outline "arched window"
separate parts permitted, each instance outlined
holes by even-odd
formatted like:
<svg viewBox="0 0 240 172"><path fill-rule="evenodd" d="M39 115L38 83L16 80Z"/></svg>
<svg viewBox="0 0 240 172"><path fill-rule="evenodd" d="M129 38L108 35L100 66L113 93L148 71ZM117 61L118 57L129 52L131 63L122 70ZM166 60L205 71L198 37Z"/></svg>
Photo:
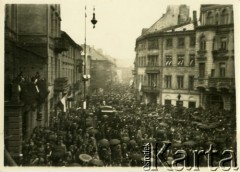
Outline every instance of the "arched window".
<svg viewBox="0 0 240 172"><path fill-rule="evenodd" d="M208 12L207 17L206 25L207 23L207 25L211 25L215 23L213 23L214 16L213 18L213 13L212 12Z"/></svg>
<svg viewBox="0 0 240 172"><path fill-rule="evenodd" d="M202 35L200 38L200 50L206 50L206 40L204 36Z"/></svg>
<svg viewBox="0 0 240 172"><path fill-rule="evenodd" d="M228 21L229 15L226 9L224 9L221 14L221 20L222 24L228 24Z"/></svg>

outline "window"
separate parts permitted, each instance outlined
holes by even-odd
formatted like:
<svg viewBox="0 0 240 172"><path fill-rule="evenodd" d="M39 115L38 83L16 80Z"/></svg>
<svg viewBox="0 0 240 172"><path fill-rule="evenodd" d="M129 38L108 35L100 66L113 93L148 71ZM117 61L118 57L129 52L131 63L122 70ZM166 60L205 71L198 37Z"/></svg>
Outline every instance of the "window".
<svg viewBox="0 0 240 172"><path fill-rule="evenodd" d="M158 56L156 55L152 55L148 56L148 66L158 66Z"/></svg>
<svg viewBox="0 0 240 172"><path fill-rule="evenodd" d="M50 22L51 27L50 25L51 31L50 35L53 37L54 35L54 12L51 8L51 17L50 15L51 18L50 20L51 24Z"/></svg>
<svg viewBox="0 0 240 172"><path fill-rule="evenodd" d="M205 63L199 63L199 77L204 77L205 75Z"/></svg>
<svg viewBox="0 0 240 172"><path fill-rule="evenodd" d="M222 24L228 24L228 18L229 16L227 10L223 10L221 16L221 20Z"/></svg>
<svg viewBox="0 0 240 172"><path fill-rule="evenodd" d="M143 55L142 60L142 66L145 66L145 57Z"/></svg>
<svg viewBox="0 0 240 172"><path fill-rule="evenodd" d="M190 56L189 62L189 66L195 66L195 56L196 55L192 54Z"/></svg>
<svg viewBox="0 0 240 172"><path fill-rule="evenodd" d="M196 38L194 37L190 37L190 46L193 47L194 47L196 42Z"/></svg>
<svg viewBox="0 0 240 172"><path fill-rule="evenodd" d="M189 76L189 90L193 90L194 88L194 76Z"/></svg>
<svg viewBox="0 0 240 172"><path fill-rule="evenodd" d="M178 47L184 47L184 38L178 38Z"/></svg>
<svg viewBox="0 0 240 172"><path fill-rule="evenodd" d="M156 39L152 39L154 40L149 40L148 43L148 50L157 49L158 49L158 40Z"/></svg>
<svg viewBox="0 0 240 172"><path fill-rule="evenodd" d="M147 85L147 75L144 75L144 83L142 84Z"/></svg>
<svg viewBox="0 0 240 172"><path fill-rule="evenodd" d="M183 101L177 101L176 104L177 107L183 107Z"/></svg>
<svg viewBox="0 0 240 172"><path fill-rule="evenodd" d="M179 89L183 89L184 79L183 81L184 77L182 76L177 76L177 88Z"/></svg>
<svg viewBox="0 0 240 172"><path fill-rule="evenodd" d="M222 37L221 40L221 48L222 50L226 50L227 48L227 38L226 37Z"/></svg>
<svg viewBox="0 0 240 172"><path fill-rule="evenodd" d="M166 47L172 47L172 38L168 38L166 41Z"/></svg>
<svg viewBox="0 0 240 172"><path fill-rule="evenodd" d="M165 98L165 105L171 105L171 100L166 100Z"/></svg>
<svg viewBox="0 0 240 172"><path fill-rule="evenodd" d="M189 103L188 107L191 108L196 108L196 103L197 102L189 101Z"/></svg>
<svg viewBox="0 0 240 172"><path fill-rule="evenodd" d="M165 76L165 85L166 83L165 88L171 88L171 84L172 76L170 74L169 76Z"/></svg>
<svg viewBox="0 0 240 172"><path fill-rule="evenodd" d="M200 39L200 50L206 50L206 41L204 36L203 35Z"/></svg>
<svg viewBox="0 0 240 172"><path fill-rule="evenodd" d="M145 49L145 44L143 43L139 43L138 46L138 50L140 50L140 51Z"/></svg>
<svg viewBox="0 0 240 172"><path fill-rule="evenodd" d="M182 55L178 55L178 59L177 66L184 66L184 56Z"/></svg>
<svg viewBox="0 0 240 172"><path fill-rule="evenodd" d="M148 86L156 88L157 86L157 82L158 84L157 80L158 78L157 74L148 74Z"/></svg>
<svg viewBox="0 0 240 172"><path fill-rule="evenodd" d="M226 65L225 63L220 63L220 77L225 77Z"/></svg>
<svg viewBox="0 0 240 172"><path fill-rule="evenodd" d="M214 77L215 75L215 69L211 69L211 77Z"/></svg>
<svg viewBox="0 0 240 172"><path fill-rule="evenodd" d="M172 66L172 56L168 55L166 55L166 64L165 62L166 66Z"/></svg>
<svg viewBox="0 0 240 172"><path fill-rule="evenodd" d="M213 19L213 13L211 12L210 11L207 15L207 19L206 23L207 25L211 25L214 24L213 21L214 17Z"/></svg>

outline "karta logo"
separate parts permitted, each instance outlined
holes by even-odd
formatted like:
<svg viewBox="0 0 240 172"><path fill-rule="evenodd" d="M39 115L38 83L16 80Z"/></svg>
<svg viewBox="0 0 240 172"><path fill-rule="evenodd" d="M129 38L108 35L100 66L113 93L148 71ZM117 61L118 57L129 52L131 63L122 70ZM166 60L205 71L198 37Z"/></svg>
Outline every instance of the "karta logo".
<svg viewBox="0 0 240 172"><path fill-rule="evenodd" d="M202 158L207 161L207 165L201 167L207 167L210 171L215 171L219 168L224 171L229 171L230 169L237 170L239 169L237 165L237 159L236 155L234 151L229 149L221 152L217 151L219 150L214 149L212 144L209 145L209 149L205 151L206 150L190 150L192 151L186 150L177 150L174 152L172 152L172 156L177 158L168 157L167 154L172 143L168 143L164 143L161 148L158 143L155 144L155 148L152 144L148 143L143 146L143 151L144 156L143 161L143 167L144 171L158 171L158 167L163 167L170 171L177 170L175 171L189 170L198 171L200 167L200 158ZM217 164L215 163L217 159Z"/></svg>

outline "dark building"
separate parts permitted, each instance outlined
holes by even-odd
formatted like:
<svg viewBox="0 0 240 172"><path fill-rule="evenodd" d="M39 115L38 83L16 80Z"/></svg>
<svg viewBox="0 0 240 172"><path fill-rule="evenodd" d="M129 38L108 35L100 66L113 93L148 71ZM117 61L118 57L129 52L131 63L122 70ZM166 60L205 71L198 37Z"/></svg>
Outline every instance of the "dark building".
<svg viewBox="0 0 240 172"><path fill-rule="evenodd" d="M200 94L200 105L207 108L208 107L214 106L217 108L221 108L229 110L231 109L235 109L236 103L235 73L234 71L235 67L234 62L234 30L233 9L233 5L202 5L200 11L200 20L201 24L196 28L196 65L195 70L196 80L195 85L198 89Z"/></svg>
<svg viewBox="0 0 240 172"><path fill-rule="evenodd" d="M22 150L21 144L23 140L27 139L30 135L33 129L37 126L48 126L50 121L50 114L56 112L56 106L61 99L66 100L66 105L71 93L76 94L80 93L81 70L82 66L81 59L81 54L82 48L73 41L66 33L61 31L60 5L54 4L49 5L41 4L7 4L5 7L5 49L4 53L5 67L5 109L4 113L5 127L5 147L13 157L18 157ZM74 88L78 89L73 91Z"/></svg>

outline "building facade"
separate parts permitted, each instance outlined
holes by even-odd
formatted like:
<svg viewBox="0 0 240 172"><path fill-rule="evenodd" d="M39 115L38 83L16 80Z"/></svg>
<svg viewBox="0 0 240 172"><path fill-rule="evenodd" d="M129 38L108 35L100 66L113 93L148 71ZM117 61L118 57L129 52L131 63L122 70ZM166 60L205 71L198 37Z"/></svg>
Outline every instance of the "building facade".
<svg viewBox="0 0 240 172"><path fill-rule="evenodd" d="M191 23L180 26L176 26L172 28L165 30L162 39L163 49L162 80L162 92L161 96L163 105L170 104L175 105L173 106L181 105L185 107L192 108L199 107L199 96L197 92L194 87L194 81L195 75L194 77L195 61L195 29L194 31L195 26L195 22L191 22Z"/></svg>
<svg viewBox="0 0 240 172"><path fill-rule="evenodd" d="M175 25L168 26L166 22L161 23L159 19L158 31L156 28L156 23L151 27L148 30L144 29L141 36L136 39L136 56L134 64L135 68L132 72L134 76L134 86L139 100L145 103L157 103L161 105L165 105L170 104L176 106L182 106L191 108L196 107L201 107L208 108L214 106L228 110L235 108L235 84L234 61L234 41L233 18L233 10L231 5L201 5L200 23L197 21L196 12L193 12L193 19L189 21L189 18L186 6L182 5L178 7L185 12L179 13L187 15L183 19L175 23ZM167 14L162 16L168 16L171 8L168 7ZM155 31L151 28L154 27ZM179 14L177 16L183 16Z"/></svg>
<svg viewBox="0 0 240 172"><path fill-rule="evenodd" d="M86 50L87 54L91 61L90 64L90 77L91 75L90 82L89 93L93 94L98 93L104 91L102 90L107 91L108 86L110 85L117 80L117 73L116 60L113 58L107 55L102 54L102 50L98 50L94 49L94 47L87 46Z"/></svg>
<svg viewBox="0 0 240 172"><path fill-rule="evenodd" d="M163 105L170 104L175 106L179 104L179 105L187 107L195 107L199 106L198 92L194 88L194 76L193 72L195 68L195 38L196 14L194 11L194 20L191 21L189 15L189 8L183 4L179 6L174 6L174 9L179 9L171 11L171 6L167 7L167 12L164 16L169 16L170 13L173 16L179 16L175 23L170 25L166 24L164 19L159 25L160 30L153 32L146 31L136 40L136 49L135 70L133 70L135 86L137 90L139 100L145 103L155 103ZM148 30L152 30L151 26ZM161 28L160 25L164 25Z"/></svg>
<svg viewBox="0 0 240 172"><path fill-rule="evenodd" d="M118 67L117 70L117 77L118 77L117 81L124 84L128 85L131 84L132 78L133 80L132 72L132 68L130 67Z"/></svg>
<svg viewBox="0 0 240 172"><path fill-rule="evenodd" d="M200 20L201 24L196 29L196 66L195 71L196 79L195 84L199 91L200 95L200 105L206 108L214 106L217 108L223 108L228 110L235 109L236 103L235 81L234 62L234 30L233 9L233 5L202 5L200 10L201 12L200 16Z"/></svg>
<svg viewBox="0 0 240 172"><path fill-rule="evenodd" d="M56 112L58 102L64 98L64 103L70 100L71 94L79 94L82 63L81 62L81 54L82 48L73 41L66 33L61 31L60 5L56 4L7 4L5 7L5 49L4 53L5 65L5 109L4 113L5 127L5 132L6 136L14 136L6 140L5 145L12 156L17 156L21 153L21 149L22 140L29 138L32 131L36 126L49 126L51 113Z"/></svg>

